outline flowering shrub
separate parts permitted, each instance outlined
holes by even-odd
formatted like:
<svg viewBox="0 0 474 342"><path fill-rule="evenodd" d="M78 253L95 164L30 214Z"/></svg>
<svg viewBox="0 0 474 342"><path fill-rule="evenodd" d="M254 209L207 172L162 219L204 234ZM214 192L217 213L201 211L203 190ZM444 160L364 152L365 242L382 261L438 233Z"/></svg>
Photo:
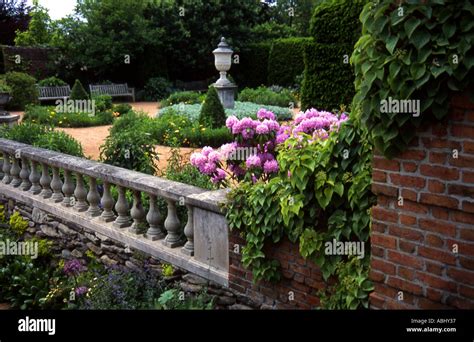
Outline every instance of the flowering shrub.
<svg viewBox="0 0 474 342"><path fill-rule="evenodd" d="M311 109L299 114L293 123L281 126L276 120L275 114L265 109L259 109L256 120L247 117L240 120L234 116L229 117L226 122L226 126L231 132L234 138L234 142L222 145L218 151L207 146L199 153L194 153L191 157L191 164L198 168L200 172L211 177L212 182L228 186L229 180L257 182L259 180L267 181L279 172L280 167L276 159L278 145L283 143L292 136L302 140L303 135L307 135L309 142L320 139L327 139L331 131L339 128L340 124L348 119L347 115L343 113L340 117L332 113Z"/></svg>

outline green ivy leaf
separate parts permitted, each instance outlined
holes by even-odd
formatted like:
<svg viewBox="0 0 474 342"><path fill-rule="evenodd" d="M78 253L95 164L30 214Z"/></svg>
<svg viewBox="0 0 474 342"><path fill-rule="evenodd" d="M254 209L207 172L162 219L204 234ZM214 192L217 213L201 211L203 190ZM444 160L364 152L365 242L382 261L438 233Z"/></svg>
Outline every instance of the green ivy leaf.
<svg viewBox="0 0 474 342"><path fill-rule="evenodd" d="M386 47L390 54L393 54L394 50L399 39L399 37L395 35L393 35L389 37L386 43Z"/></svg>
<svg viewBox="0 0 474 342"><path fill-rule="evenodd" d="M404 24L404 28L408 38L410 39L413 33L416 29L421 23L421 20L418 19L414 17L409 18Z"/></svg>
<svg viewBox="0 0 474 342"><path fill-rule="evenodd" d="M414 32L410 41L415 48L419 51L430 41L431 36L429 32L422 28L423 29L419 29Z"/></svg>

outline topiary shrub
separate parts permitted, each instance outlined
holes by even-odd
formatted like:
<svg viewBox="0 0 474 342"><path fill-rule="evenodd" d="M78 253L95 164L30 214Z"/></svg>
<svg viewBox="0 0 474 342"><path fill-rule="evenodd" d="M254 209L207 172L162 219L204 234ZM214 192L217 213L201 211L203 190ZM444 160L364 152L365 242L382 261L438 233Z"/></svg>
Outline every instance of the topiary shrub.
<svg viewBox="0 0 474 342"><path fill-rule="evenodd" d="M224 126L226 121L226 116L225 111L222 104L219 99L217 91L214 87L210 87L206 95L206 98L202 106L199 118L199 123L206 127L213 128L218 128Z"/></svg>
<svg viewBox="0 0 474 342"><path fill-rule="evenodd" d="M361 34L361 26L359 17L366 0L336 0L318 5L313 14L310 31L314 41L304 46L304 56L305 70L301 93L301 109L316 108L330 110L339 108L342 104L349 105L354 94L354 74L349 61L355 43Z"/></svg>
<svg viewBox="0 0 474 342"><path fill-rule="evenodd" d="M88 94L84 88L81 82L77 79L76 80L73 87L71 91L70 99L73 100L87 100L89 99L89 95Z"/></svg>
<svg viewBox="0 0 474 342"><path fill-rule="evenodd" d="M9 104L9 108L23 110L27 104L33 104L38 103L38 98L39 94L36 85L36 79L29 75L25 73L17 72L10 72L6 74L5 79L7 84L11 89L11 93L12 99Z"/></svg>
<svg viewBox="0 0 474 342"><path fill-rule="evenodd" d="M268 84L273 85L273 84L283 86L293 86L297 83L296 79L304 70L304 46L312 40L309 38L288 38L286 39L280 39L274 40L268 58Z"/></svg>

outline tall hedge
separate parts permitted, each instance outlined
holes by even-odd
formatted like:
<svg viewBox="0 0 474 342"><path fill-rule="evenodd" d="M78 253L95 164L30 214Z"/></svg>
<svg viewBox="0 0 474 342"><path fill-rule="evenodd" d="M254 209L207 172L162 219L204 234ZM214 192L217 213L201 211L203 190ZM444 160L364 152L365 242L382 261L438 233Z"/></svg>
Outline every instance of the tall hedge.
<svg viewBox="0 0 474 342"><path fill-rule="evenodd" d="M27 104L34 104L38 103L38 91L36 85L36 79L28 74L19 72L7 72L5 78L6 82L12 89L11 93L12 99L10 103L8 104L10 109L23 110Z"/></svg>
<svg viewBox="0 0 474 342"><path fill-rule="evenodd" d="M353 46L361 34L361 27L359 16L367 0L335 0L331 2L326 2L316 7L312 17L310 31L314 41L305 47L304 52L305 72L302 86L301 105L303 109L314 107L320 109L330 110L339 108L341 104L349 105L354 94L354 73L352 67L348 62L353 50Z"/></svg>
<svg viewBox="0 0 474 342"><path fill-rule="evenodd" d="M311 42L311 38L287 38L274 40L269 53L268 62L268 85L292 86L296 84L295 80L297 76L301 75L305 69L304 60L304 47Z"/></svg>
<svg viewBox="0 0 474 342"><path fill-rule="evenodd" d="M270 42L263 42L259 43L255 43L243 48L241 53L238 54L239 58L239 64L233 64L230 73L234 78L240 88L249 87L256 87L267 84L268 72L268 59L272 43Z"/></svg>

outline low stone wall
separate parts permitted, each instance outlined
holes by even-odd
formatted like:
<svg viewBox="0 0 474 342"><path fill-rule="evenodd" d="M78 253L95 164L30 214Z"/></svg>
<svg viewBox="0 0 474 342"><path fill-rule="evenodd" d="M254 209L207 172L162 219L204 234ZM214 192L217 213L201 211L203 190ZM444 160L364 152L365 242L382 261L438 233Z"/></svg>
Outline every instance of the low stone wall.
<svg viewBox="0 0 474 342"><path fill-rule="evenodd" d="M52 252L59 258L66 259L78 259L86 263L86 252L91 251L101 263L107 266L122 265L132 270L138 271L143 270L146 264L158 277L162 276L162 261L125 244L101 234L54 216L37 208L33 208L25 204L7 198L0 193L0 205L4 206L10 215L15 211L19 212L23 218L29 221L29 227L26 233L26 238L35 236L53 241ZM251 299L235 290L224 287L214 282L188 272L176 266L174 275L165 278L168 283L177 283L185 295L198 293L205 289L211 295L216 295L216 309L251 309L260 307L251 300Z"/></svg>

